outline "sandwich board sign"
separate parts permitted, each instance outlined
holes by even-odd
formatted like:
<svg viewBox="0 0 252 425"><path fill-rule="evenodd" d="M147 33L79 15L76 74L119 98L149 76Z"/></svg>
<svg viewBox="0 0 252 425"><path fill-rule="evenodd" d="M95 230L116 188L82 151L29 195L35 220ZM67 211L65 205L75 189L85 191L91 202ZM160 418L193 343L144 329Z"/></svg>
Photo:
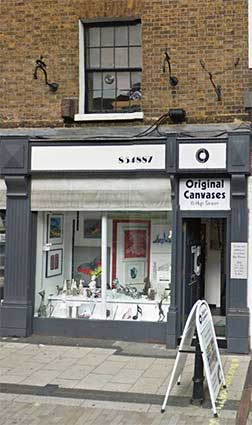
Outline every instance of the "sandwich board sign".
<svg viewBox="0 0 252 425"><path fill-rule="evenodd" d="M205 300L198 300L193 306L187 319L179 347L174 366L163 403L161 410L162 414L164 412L170 392L176 383L180 382L182 374L186 361L188 353L192 353L191 344L196 329L201 350L204 368L214 415L217 416L217 412L215 402L222 384L225 388L225 381L224 374L218 347L212 318L209 306Z"/></svg>

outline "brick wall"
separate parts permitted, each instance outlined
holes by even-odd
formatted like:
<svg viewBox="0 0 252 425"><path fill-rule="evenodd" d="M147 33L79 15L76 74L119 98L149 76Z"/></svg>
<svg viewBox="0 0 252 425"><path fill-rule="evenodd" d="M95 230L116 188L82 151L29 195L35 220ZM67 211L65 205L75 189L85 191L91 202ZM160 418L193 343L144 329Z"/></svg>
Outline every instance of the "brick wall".
<svg viewBox="0 0 252 425"><path fill-rule="evenodd" d="M0 65L0 127L33 126L62 126L61 109L61 99L68 97L78 97L78 48L78 20L108 17L142 17L143 57L143 107L146 124L155 119L172 107L178 107L186 109L189 122L231 121L235 118L246 118L243 103L245 89L252 89L252 77L248 65L247 32L247 0L49 0L1 0L0 5L0 46L1 50ZM57 81L60 85L57 93L51 93L42 81L33 80L34 63L42 54L45 59L49 81ZM162 67L164 52L167 46L172 60L172 72L179 80L178 86L172 91L168 84L167 74L163 74ZM203 59L210 71L220 73L214 79L222 88L222 101L218 102L213 88L208 77L199 64L199 59ZM235 69L232 64L240 57L240 63ZM223 74L220 72L230 67L232 68Z"/></svg>

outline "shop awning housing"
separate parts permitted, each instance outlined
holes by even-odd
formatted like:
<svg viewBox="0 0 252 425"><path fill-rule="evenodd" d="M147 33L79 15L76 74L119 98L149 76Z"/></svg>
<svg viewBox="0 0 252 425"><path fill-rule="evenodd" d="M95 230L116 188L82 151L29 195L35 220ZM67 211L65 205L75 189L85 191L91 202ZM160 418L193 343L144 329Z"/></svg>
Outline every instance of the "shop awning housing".
<svg viewBox="0 0 252 425"><path fill-rule="evenodd" d="M124 210L131 211L164 211L171 210L171 195L170 180L168 177L136 178L47 178L35 177L32 179L31 198L31 209L34 211L72 211L76 210L83 211L120 211Z"/></svg>

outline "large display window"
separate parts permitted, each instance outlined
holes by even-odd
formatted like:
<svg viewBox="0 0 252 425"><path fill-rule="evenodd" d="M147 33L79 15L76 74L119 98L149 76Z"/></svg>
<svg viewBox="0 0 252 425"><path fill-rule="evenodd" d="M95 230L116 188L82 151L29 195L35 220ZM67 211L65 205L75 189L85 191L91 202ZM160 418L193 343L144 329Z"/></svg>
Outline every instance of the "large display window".
<svg viewBox="0 0 252 425"><path fill-rule="evenodd" d="M170 299L171 257L172 235L171 211L129 212L103 212L99 213L82 211L73 212L67 211L63 212L38 212L37 260L36 269L35 313L37 317L79 319L88 320L92 319L142 321L162 321L166 320Z"/></svg>

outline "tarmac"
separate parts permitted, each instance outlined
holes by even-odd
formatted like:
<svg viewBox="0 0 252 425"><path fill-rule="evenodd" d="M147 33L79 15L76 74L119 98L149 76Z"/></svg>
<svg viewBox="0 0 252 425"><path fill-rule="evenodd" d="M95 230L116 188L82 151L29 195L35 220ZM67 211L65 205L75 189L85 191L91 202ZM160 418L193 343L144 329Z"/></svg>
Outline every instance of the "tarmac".
<svg viewBox="0 0 252 425"><path fill-rule="evenodd" d="M219 417L214 419L205 378L204 393L205 399L203 403L195 405L191 403L193 386L194 354L189 354L180 385L173 388L164 413L160 412L175 360L177 350L168 350L164 345L105 340L51 337L33 335L27 338L0 338L0 424L11 425L18 424L37 425L187 425L205 424L206 425L252 425L252 416L250 409L252 374L251 355L231 355L221 349L221 356L227 387L221 389L216 404Z"/></svg>

